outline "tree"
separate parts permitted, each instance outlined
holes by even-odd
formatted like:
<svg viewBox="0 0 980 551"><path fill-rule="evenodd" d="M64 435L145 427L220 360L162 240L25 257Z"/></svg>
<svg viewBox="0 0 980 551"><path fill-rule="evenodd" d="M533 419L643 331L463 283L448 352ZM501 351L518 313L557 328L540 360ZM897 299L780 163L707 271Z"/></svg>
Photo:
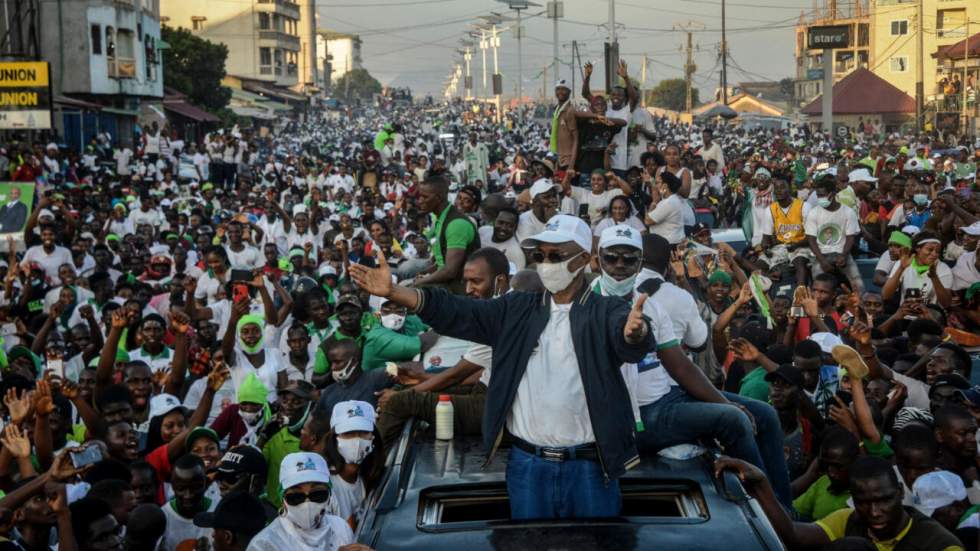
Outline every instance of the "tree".
<svg viewBox="0 0 980 551"><path fill-rule="evenodd" d="M779 81L780 87L781 92L786 96L790 98L791 102L795 96L795 79L791 78L784 78Z"/></svg>
<svg viewBox="0 0 980 551"><path fill-rule="evenodd" d="M182 28L174 29L164 25L161 31L161 38L171 46L164 54L163 70L166 85L186 95L191 102L211 111L217 111L227 106L231 97L231 90L221 85L221 81L225 76L225 64L228 54L227 45L212 42L193 35L189 30Z"/></svg>
<svg viewBox="0 0 980 551"><path fill-rule="evenodd" d="M648 103L654 106L677 111L684 111L686 107L686 83L684 79L667 79L662 81L649 92L649 98ZM699 104L697 88L692 88L692 106Z"/></svg>
<svg viewBox="0 0 980 551"><path fill-rule="evenodd" d="M364 69L354 69L341 76L334 84L334 90L335 96L343 96L349 99L354 98L370 98L375 94L380 94L382 90L380 82L370 75L368 71Z"/></svg>

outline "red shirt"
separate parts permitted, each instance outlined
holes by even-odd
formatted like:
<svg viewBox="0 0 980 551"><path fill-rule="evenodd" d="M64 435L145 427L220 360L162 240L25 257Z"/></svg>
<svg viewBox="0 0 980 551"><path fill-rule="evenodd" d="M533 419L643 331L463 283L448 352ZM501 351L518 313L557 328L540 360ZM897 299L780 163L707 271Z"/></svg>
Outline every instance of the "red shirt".
<svg viewBox="0 0 980 551"><path fill-rule="evenodd" d="M157 496L157 504L161 506L165 503L164 483L171 477L172 466L170 462L167 444L163 444L146 456L145 459L154 469L156 473L158 481Z"/></svg>

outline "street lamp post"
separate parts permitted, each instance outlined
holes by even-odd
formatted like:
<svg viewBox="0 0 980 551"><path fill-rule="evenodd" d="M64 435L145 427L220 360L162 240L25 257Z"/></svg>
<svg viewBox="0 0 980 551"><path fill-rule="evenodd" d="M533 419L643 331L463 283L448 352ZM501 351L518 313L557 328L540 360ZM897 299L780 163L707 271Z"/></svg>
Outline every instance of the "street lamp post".
<svg viewBox="0 0 980 551"><path fill-rule="evenodd" d="M553 20L553 61L555 81L560 80L559 49L558 19L563 17L563 1L549 1L547 4L547 16Z"/></svg>
<svg viewBox="0 0 980 551"><path fill-rule="evenodd" d="M497 0L507 4L508 8L517 12L516 19L516 34L518 50L518 65L517 88L518 102L522 101L523 97L523 56L522 45L524 33L521 18L521 11L533 7L541 5L527 0Z"/></svg>

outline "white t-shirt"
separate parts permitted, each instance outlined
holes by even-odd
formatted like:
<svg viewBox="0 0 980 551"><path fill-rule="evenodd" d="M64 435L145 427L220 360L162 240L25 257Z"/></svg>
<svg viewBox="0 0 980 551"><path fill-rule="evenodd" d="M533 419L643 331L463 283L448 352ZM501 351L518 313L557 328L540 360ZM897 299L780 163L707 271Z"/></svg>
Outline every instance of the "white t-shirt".
<svg viewBox="0 0 980 551"><path fill-rule="evenodd" d="M194 298L209 304L217 301L216 297L218 292L225 284L218 280L216 276L212 276L209 272L206 272L198 281L194 294Z"/></svg>
<svg viewBox="0 0 980 551"><path fill-rule="evenodd" d="M643 154L647 151L647 145L649 141L643 133L638 130L636 136L636 143L629 146L628 166L641 166L640 159ZM633 127L645 129L647 132L654 133L657 131L651 115L647 109L642 107L638 107L632 111L631 122Z"/></svg>
<svg viewBox="0 0 980 551"><path fill-rule="evenodd" d="M520 215L515 235L519 243L520 242L542 232L547 224L547 220L543 221L538 220L532 209Z"/></svg>
<svg viewBox="0 0 980 551"><path fill-rule="evenodd" d="M364 501L366 497L366 490L362 479L359 475L356 482L352 484L347 482L340 476L336 474L331 474L332 494L336 500L338 508L338 516L346 520L354 516L355 522L359 521L363 513Z"/></svg>
<svg viewBox="0 0 980 551"><path fill-rule="evenodd" d="M162 371L168 371L171 367L173 360L173 350L164 345L161 354L155 356L145 351L142 347L129 351L129 355L130 361L142 361L148 364L153 374Z"/></svg>
<svg viewBox="0 0 980 551"><path fill-rule="evenodd" d="M673 245L681 242L684 237L683 210L682 199L679 195L675 194L659 202L647 215L653 223L649 228L650 232L664 237L669 243Z"/></svg>
<svg viewBox="0 0 980 551"><path fill-rule="evenodd" d="M961 255L952 269L953 279L952 290L960 290L967 289L974 283L980 281L980 273L976 266L976 251L972 252L966 252Z"/></svg>
<svg viewBox="0 0 980 551"><path fill-rule="evenodd" d="M302 532L289 521L286 517L281 515L277 517L265 528L253 538L246 551L338 551L340 547L354 543L354 535L349 525L338 516L328 514L323 517L323 527L315 534Z"/></svg>
<svg viewBox="0 0 980 551"><path fill-rule="evenodd" d="M486 247L491 247L503 252L509 261L515 264L516 268L521 271L526 265L526 261L524 252L516 238L516 234L506 241L499 243L493 241L493 226L481 226L478 231L481 246Z"/></svg>
<svg viewBox="0 0 980 551"><path fill-rule="evenodd" d="M174 551L183 544L186 546L188 541L195 542L201 538L206 538L210 541L213 529L197 527L194 523L192 518L188 519L182 516L174 510L172 502L168 502L162 508L166 518L166 530L164 534L164 539L160 546L161 551ZM217 503L212 501L207 512L213 511Z"/></svg>
<svg viewBox="0 0 980 551"><path fill-rule="evenodd" d="M626 170L628 167L627 159L628 155L628 126L632 116L628 101L619 109L614 109L610 106L607 110L606 117L610 119L617 119L627 122L626 126L621 127L619 131L613 136L612 143L616 143L616 147L610 159L612 168L616 170Z"/></svg>
<svg viewBox="0 0 980 551"><path fill-rule="evenodd" d="M666 311L672 324L672 332L675 337L681 339L684 345L691 348L701 348L707 340L709 328L698 312L697 304L690 293L672 283L664 281L655 295L649 298ZM665 279L659 273L647 268L643 268L636 278L636 288L649 279Z"/></svg>
<svg viewBox="0 0 980 551"><path fill-rule="evenodd" d="M50 254L45 251L42 245L37 245L29 248L26 252L22 261L22 265L26 265L32 262L38 263L53 286L61 285L61 281L58 275L58 268L63 264L72 263L72 256L69 249L56 245Z"/></svg>
<svg viewBox="0 0 980 551"><path fill-rule="evenodd" d="M249 245L245 244L243 250L236 252L229 246L224 246L232 269L252 270L256 268L261 268L264 264L264 259L262 253L256 248Z"/></svg>
<svg viewBox="0 0 980 551"><path fill-rule="evenodd" d="M885 253L880 256L878 262L876 263L875 272L880 271L885 273L890 274L896 262L895 260L892 260L889 254Z"/></svg>
<svg viewBox="0 0 980 551"><path fill-rule="evenodd" d="M556 304L552 302L550 306L550 317L528 362L526 370L519 384L507 422L507 430L518 438L535 445L553 447L570 447L594 442L595 438L577 358L574 347L570 324L571 304Z"/></svg>
<svg viewBox="0 0 980 551"><path fill-rule="evenodd" d="M815 237L822 254L843 253L847 237L859 234L861 230L857 216L854 211L841 205L834 211L830 211L819 206L814 207L806 218L804 223L806 235Z"/></svg>
<svg viewBox="0 0 980 551"><path fill-rule="evenodd" d="M608 189L598 195L593 193L591 189L587 189L576 187L571 187L571 197L580 205L587 204L589 217L593 228L608 214L610 202L612 198L623 195L622 190L618 188Z"/></svg>
<svg viewBox="0 0 980 551"><path fill-rule="evenodd" d="M489 386L491 374L492 358L492 347L480 344L475 344L465 352L462 358L483 368L479 381L485 386Z"/></svg>
<svg viewBox="0 0 980 551"><path fill-rule="evenodd" d="M593 233L594 237L600 237L604 230L619 224L626 225L640 232L644 232L648 229L639 219L634 216L629 216L624 222L616 222L611 216L607 216L594 226Z"/></svg>
<svg viewBox="0 0 980 551"><path fill-rule="evenodd" d="M116 173L120 176L129 176L131 172L130 163L134 152L128 148L124 148L115 151L113 156L116 161Z"/></svg>
<svg viewBox="0 0 980 551"><path fill-rule="evenodd" d="M912 266L908 266L902 274L900 283L901 300L903 304L905 300L905 290L913 288L919 288L922 292L922 298L925 303L936 303L936 297L933 283L927 272L920 276ZM953 272L944 262L938 262L936 266L936 271L940 281L947 290L952 289L953 281ZM896 263L889 274L889 278L896 273L901 267L901 263Z"/></svg>

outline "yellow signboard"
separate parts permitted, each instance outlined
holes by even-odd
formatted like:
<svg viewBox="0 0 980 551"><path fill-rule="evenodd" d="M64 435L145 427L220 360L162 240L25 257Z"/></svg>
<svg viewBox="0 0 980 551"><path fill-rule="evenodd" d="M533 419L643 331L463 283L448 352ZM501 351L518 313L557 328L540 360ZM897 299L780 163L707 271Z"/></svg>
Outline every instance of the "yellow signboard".
<svg viewBox="0 0 980 551"><path fill-rule="evenodd" d="M49 66L48 62L0 62L0 129L51 129L51 102L52 98L50 85Z"/></svg>

